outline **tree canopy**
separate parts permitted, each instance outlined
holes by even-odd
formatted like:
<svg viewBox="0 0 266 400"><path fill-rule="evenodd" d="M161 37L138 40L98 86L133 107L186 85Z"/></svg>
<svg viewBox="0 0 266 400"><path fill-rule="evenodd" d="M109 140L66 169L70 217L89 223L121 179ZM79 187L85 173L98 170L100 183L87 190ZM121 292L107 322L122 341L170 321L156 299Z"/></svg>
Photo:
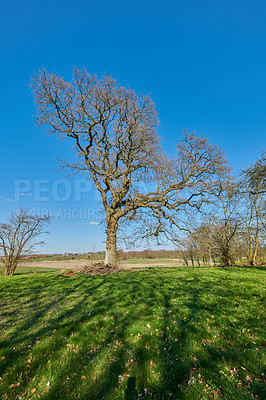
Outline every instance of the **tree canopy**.
<svg viewBox="0 0 266 400"><path fill-rule="evenodd" d="M106 264L114 264L116 260L116 246L117 232L120 222L135 218L139 210L147 210L156 221L152 234L166 233L165 220L169 226L180 226L180 220L177 216L179 211L187 207L194 207L199 209L206 195L215 192L217 176L221 175L227 168L223 155L219 148L210 145L208 139L185 132L184 138L176 147L176 158L170 158L162 151L158 134L158 117L155 106L149 95L138 95L130 89L120 86L113 78L105 76L100 78L91 75L85 70L74 69L72 82L67 82L61 77L42 70L33 76L32 86L38 111L37 120L40 125L47 125L50 133L55 133L61 138L69 137L74 143L78 162L65 161L65 165L74 172L84 172L93 180L97 189L100 193L106 216ZM151 183L151 189L145 193L140 190L140 182Z"/></svg>

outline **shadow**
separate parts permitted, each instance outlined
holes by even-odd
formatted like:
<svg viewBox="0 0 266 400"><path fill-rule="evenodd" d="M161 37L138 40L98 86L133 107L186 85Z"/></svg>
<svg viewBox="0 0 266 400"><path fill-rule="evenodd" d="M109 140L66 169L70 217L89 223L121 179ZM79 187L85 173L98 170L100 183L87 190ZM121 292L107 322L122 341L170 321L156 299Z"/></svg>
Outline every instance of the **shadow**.
<svg viewBox="0 0 266 400"><path fill-rule="evenodd" d="M266 271L266 267L265 265L249 266L244 265L242 266L235 266L232 268L237 268L251 270L257 270Z"/></svg>
<svg viewBox="0 0 266 400"><path fill-rule="evenodd" d="M41 307L39 305L42 298L39 290L37 295L30 299L27 303L31 303L34 310L30 310L29 315L23 322L7 340L0 340L0 347L4 352L10 348L10 346L23 345L26 353L41 336L50 336L56 325L59 329L66 327L65 334L70 334L72 330L76 330L76 324L62 323L66 317L79 313L80 309L85 302L85 298L79 300L71 310L66 310L57 317L51 317L46 325L39 324L39 321L45 317L49 311L56 309L57 305L67 302L69 297L74 293L78 292L82 284L82 280L77 282L61 293L57 294L54 300L48 302ZM16 363L21 356L21 348L15 349L14 346L10 357L4 359L0 366L0 375L4 375L6 370ZM50 345L46 346L45 353L46 354L55 347L58 352L59 349L52 341ZM99 284L90 287L91 293L98 289L104 282L104 277ZM44 359L32 364L32 370L35 370L35 363L37 370L38 365L48 361ZM13 316L13 312L3 313L3 317ZM27 295L36 293L36 291L29 289L25 294ZM53 282L53 277L45 280L47 285ZM34 333L28 333L36 324L38 328L34 329ZM86 297L90 295L91 294L87 294Z"/></svg>
<svg viewBox="0 0 266 400"><path fill-rule="evenodd" d="M236 294L231 273L214 269L206 275L197 269L166 268L166 269L153 269L131 272L124 272L115 275L86 277L80 276L65 277L59 275L40 277L27 275L24 280L10 281L3 289L1 308L6 333L0 343L2 359L0 369L4 382L0 388L8 399L17 398L26 392L29 397L33 388L43 400L77 399L88 400L138 399L202 399L202 380L212 384L211 389L225 398L239 398L243 396L234 380L235 375L227 379L220 372L222 366L246 365L249 349L253 365L258 359L256 349L260 344L253 344L254 338L241 332L245 326L261 326L256 314L248 316L240 310L246 302L256 310L261 299L255 289L247 291L249 285L255 284L249 276L241 279L247 286L240 286ZM249 392L263 398L263 388L260 381L255 381L249 384ZM238 373L242 381L247 381L245 371L241 369ZM18 380L20 385L12 387Z"/></svg>
<svg viewBox="0 0 266 400"><path fill-rule="evenodd" d="M125 392L125 400L136 400L137 398L136 382L136 378L132 377L129 377L127 382L127 386Z"/></svg>

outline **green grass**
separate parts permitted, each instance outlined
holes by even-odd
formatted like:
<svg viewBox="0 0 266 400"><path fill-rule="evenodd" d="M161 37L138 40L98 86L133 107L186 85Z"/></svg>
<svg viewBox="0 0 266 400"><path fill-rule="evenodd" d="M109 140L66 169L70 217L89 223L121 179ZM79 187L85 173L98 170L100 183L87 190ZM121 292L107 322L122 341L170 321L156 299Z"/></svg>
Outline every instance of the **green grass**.
<svg viewBox="0 0 266 400"><path fill-rule="evenodd" d="M18 275L37 274L35 273L41 274L39 273L44 273L46 274L50 272L60 272L60 269L58 268L41 267L32 265L34 266L20 266L16 269L15 274L15 276ZM4 274L5 268L2 266L0 266L0 278L2 274L3 276ZM2 287L3 281L0 281L0 287Z"/></svg>
<svg viewBox="0 0 266 400"><path fill-rule="evenodd" d="M264 338L265 314L263 303L265 283L265 270L253 268L156 268L134 271L126 271L115 275L86 277L81 275L65 276L57 272L21 273L11 277L0 277L1 298L0 381L0 399L63 399L104 400L157 399L262 399L266 399Z"/></svg>

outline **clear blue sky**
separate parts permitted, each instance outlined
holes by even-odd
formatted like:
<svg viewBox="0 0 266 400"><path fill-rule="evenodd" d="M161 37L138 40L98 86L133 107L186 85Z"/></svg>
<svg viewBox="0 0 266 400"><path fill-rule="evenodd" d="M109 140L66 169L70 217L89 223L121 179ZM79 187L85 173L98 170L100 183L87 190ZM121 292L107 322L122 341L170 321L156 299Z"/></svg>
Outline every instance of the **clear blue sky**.
<svg viewBox="0 0 266 400"><path fill-rule="evenodd" d="M2 0L0 4L1 72L1 125L1 152L0 221L20 204L36 209L43 208L52 209L54 213L69 209L88 210L89 218L54 218L44 252L85 251L104 249L104 235L101 227L89 222L99 222L100 218L97 214L97 199L93 190L79 200L75 200L73 181L70 200L58 202L51 193L53 185L63 189L56 180L64 178L64 174L57 171L57 159L72 157L71 142L59 143L54 136L48 136L42 127L36 127L34 119L35 109L32 95L29 89L30 78L35 71L44 67L71 80L73 66L86 68L90 73L101 75L105 73L117 79L119 83L144 94L150 92L157 106L161 123L160 132L165 150L171 151L174 143L179 140L184 129L209 137L212 143L220 146L236 171L254 162L265 146L266 118L266 0L227 0L221 1L209 0L171 1L141 0L130 1L50 0L43 1L23 0ZM44 180L42 187L48 191L49 200L37 201L32 189L15 202L15 183L19 180L27 180L36 191L36 181Z"/></svg>

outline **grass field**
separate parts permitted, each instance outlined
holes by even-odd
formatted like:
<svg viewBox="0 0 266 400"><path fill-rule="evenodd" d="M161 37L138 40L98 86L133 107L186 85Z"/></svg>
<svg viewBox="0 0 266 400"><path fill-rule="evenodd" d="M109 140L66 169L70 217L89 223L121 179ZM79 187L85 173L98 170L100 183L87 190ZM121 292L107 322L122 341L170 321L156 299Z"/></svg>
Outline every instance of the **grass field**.
<svg viewBox="0 0 266 400"><path fill-rule="evenodd" d="M23 269L13 277L0 277L1 298L0 387L0 399L81 399L85 400L116 399L243 399L266 399L265 378L265 311L263 303L265 291L265 270L253 268L148 268L136 271L126 271L113 275L88 277L80 275L65 276L55 270L39 269Z"/></svg>
<svg viewBox="0 0 266 400"><path fill-rule="evenodd" d="M56 255L45 257L43 257L27 259L26 262L30 262L35 263L37 260L38 264L39 262L48 261L57 261L76 260L85 259L85 260L89 259L87 254L73 254L69 255ZM100 256L95 255L94 258L100 258Z"/></svg>
<svg viewBox="0 0 266 400"><path fill-rule="evenodd" d="M184 265L183 264L182 260L173 259L163 258L154 258L150 259L138 258L129 258L122 262L122 264L146 264L144 265L151 264L159 264L157 265L164 264L170 264L168 265L174 264L174 266L180 265Z"/></svg>

